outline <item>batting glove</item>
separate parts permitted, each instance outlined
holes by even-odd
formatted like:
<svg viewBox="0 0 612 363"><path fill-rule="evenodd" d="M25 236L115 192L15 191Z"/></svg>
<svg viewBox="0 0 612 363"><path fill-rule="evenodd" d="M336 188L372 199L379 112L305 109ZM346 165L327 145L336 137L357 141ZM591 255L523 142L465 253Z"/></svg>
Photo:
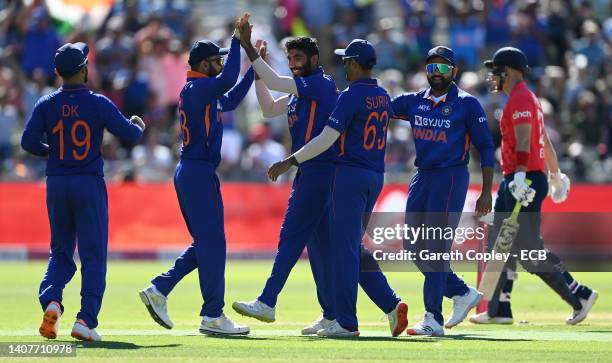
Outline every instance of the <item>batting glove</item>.
<svg viewBox="0 0 612 363"><path fill-rule="evenodd" d="M534 189L529 187L525 181L526 176L526 172L516 172L514 175L514 180L509 183L509 189L514 198L518 201L526 208L533 200L536 194Z"/></svg>

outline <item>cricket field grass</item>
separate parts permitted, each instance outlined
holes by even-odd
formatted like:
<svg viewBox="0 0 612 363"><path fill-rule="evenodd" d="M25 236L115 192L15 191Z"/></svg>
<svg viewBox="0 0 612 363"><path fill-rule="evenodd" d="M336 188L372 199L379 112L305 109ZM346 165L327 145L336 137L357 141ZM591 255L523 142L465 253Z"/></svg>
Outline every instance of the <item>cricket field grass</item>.
<svg viewBox="0 0 612 363"><path fill-rule="evenodd" d="M103 335L103 342L77 344L76 357L60 359L66 361L134 362L181 362L201 361L224 362L315 362L466 361L578 361L583 362L612 361L612 273L575 273L578 280L599 291L599 299L586 321L577 326L567 326L564 321L571 309L537 278L521 271L512 296L515 324L511 326L476 326L467 321L438 338L400 336L396 338L390 337L386 316L360 291L358 301L358 313L361 335L359 339L326 339L300 336L300 329L320 315L308 262L299 261L278 301L276 323L268 324L240 316L230 308L234 300L249 300L257 297L271 268L271 261L250 261L230 260L226 269L226 314L236 321L250 325L251 335L244 337L218 338L199 334L201 296L198 285L197 274L193 273L178 285L169 298L169 313L175 325L173 330L163 329L152 320L138 297L138 290L147 286L151 278L169 267L170 262L113 262L108 265L107 287L99 320L98 332ZM46 266L43 262L3 262L0 267L0 342L40 343L47 340L37 335L42 313L37 298L37 288ZM417 322L423 315L422 290L422 277L420 273L396 272L387 274L390 284L409 306L409 324ZM61 319L58 342L74 342L69 334L79 306L80 275L79 271L64 292L65 312ZM12 358L0 357L0 361L36 361L50 358ZM463 273L467 283L475 284L475 273ZM444 312L450 314L451 301L445 301Z"/></svg>

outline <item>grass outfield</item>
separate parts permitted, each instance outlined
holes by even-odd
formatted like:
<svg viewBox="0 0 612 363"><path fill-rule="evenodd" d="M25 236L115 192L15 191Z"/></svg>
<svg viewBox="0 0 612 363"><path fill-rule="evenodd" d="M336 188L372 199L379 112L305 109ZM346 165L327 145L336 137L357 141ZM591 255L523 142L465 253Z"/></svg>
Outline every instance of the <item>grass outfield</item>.
<svg viewBox="0 0 612 363"><path fill-rule="evenodd" d="M503 360L526 361L612 361L612 273L576 273L576 278L600 291L600 298L586 321L577 327L566 326L564 322L570 308L541 282L527 273L521 273L512 295L516 323L512 326L476 326L467 322L447 332L447 336L439 338L411 337L404 335L397 339L390 337L385 315L360 291L358 309L362 337L353 340L327 339L299 336L300 329L320 314L308 263L300 262L293 272L279 300L276 323L266 324L240 316L229 307L235 299L252 299L257 297L271 267L271 261L229 261L227 266L226 311L234 320L251 325L251 334L247 337L225 338L206 337L198 333L201 300L196 274L192 274L176 287L169 300L169 313L175 324L174 330L165 330L152 321L138 297L137 291L147 285L150 278L169 267L169 263L149 262L114 262L109 265L106 290L98 331L103 335L104 343L78 343L77 358L65 358L66 361L98 361L111 362L160 361L269 362L329 361L378 362L415 360L424 361L488 361ZM45 342L44 338L38 336L38 328L42 315L37 299L37 287L46 267L45 263L24 263L2 262L0 266L0 342ZM391 284L408 304L410 324L422 317L422 276L418 273L398 273L386 274ZM78 272L64 294L65 314L61 322L58 341L73 341L69 334L79 303L80 276ZM466 273L466 281L474 282L474 274ZM448 313L451 304L447 301L444 308ZM19 362L35 359L20 358Z"/></svg>

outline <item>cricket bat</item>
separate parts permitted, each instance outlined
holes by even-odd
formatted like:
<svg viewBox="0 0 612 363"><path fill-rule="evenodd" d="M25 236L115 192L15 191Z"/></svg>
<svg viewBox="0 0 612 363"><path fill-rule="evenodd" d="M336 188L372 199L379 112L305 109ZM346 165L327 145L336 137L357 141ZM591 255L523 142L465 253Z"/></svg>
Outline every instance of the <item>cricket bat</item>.
<svg viewBox="0 0 612 363"><path fill-rule="evenodd" d="M493 249L494 252L503 253L510 252L519 230L518 216L522 206L520 202L517 201L512 212L510 217L504 219L495 242ZM505 265L505 261L499 260L492 260L487 263L479 285L478 290L483 293L485 299L490 301L493 296ZM532 181L526 180L527 185L530 185Z"/></svg>

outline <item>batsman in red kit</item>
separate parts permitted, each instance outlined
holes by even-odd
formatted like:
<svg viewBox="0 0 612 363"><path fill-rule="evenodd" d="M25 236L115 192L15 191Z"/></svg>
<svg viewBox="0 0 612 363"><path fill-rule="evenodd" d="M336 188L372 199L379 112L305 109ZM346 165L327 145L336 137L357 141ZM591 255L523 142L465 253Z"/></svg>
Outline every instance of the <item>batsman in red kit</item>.
<svg viewBox="0 0 612 363"><path fill-rule="evenodd" d="M496 51L492 59L483 64L490 70L487 80L493 92L500 90L508 95L508 101L503 111L500 123L502 137L501 154L501 161L504 178L499 187L494 209L494 233L488 233L494 240L503 221L509 215L517 201L523 204L519 218L520 229L512 248L513 253L523 250L545 250L540 231L542 203L549 193L549 183L551 197L555 203L562 203L568 196L570 185L569 178L559 170L557 157L544 127L542 107L536 95L528 89L523 77L529 70L526 57L521 50L511 47L505 47ZM573 312L566 320L567 325L575 325L584 320L598 297L597 292L576 282L555 254L547 250L546 261L520 260L521 265L529 272L537 275L573 308ZM507 273L502 273L493 298L489 303L487 311L471 317L470 321L474 323L491 324L511 324L513 320L510 304L510 295L516 274L516 259L510 259L505 267ZM548 168L548 177L544 171Z"/></svg>

